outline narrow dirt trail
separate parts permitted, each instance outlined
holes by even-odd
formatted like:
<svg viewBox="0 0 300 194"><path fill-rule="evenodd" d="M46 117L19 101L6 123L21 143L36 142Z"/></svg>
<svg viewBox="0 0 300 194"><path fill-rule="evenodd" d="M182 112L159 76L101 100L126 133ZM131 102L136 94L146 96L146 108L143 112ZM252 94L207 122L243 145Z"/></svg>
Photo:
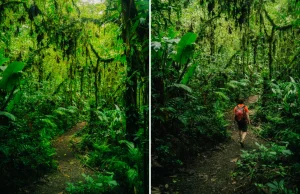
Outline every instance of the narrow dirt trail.
<svg viewBox="0 0 300 194"><path fill-rule="evenodd" d="M70 142L72 135L81 130L86 124L85 122L81 122L76 125L66 133L61 136L53 141L53 146L56 150L57 153L54 158L58 163L58 169L51 173L44 176L38 183L33 186L35 187L29 190L35 194L63 194L66 187L66 182L75 182L83 180L82 173L89 174L94 174L91 170L86 168L81 164L79 159L76 158L70 146Z"/></svg>
<svg viewBox="0 0 300 194"><path fill-rule="evenodd" d="M245 141L245 146L243 149L238 142L238 131L232 119L233 110L229 110L225 117L233 123L228 127L228 131L231 135L231 139L224 143L218 145L213 149L203 153L192 162L179 174L170 177L170 185L163 186L170 189L165 189L164 193L189 194L214 194L220 193L224 194L241 193L252 193L250 192L241 191L240 188L246 183L241 180L234 180L231 175L236 166L236 163L242 152L241 150L251 150L257 147L254 142L262 143L263 141L255 136L251 130L251 126ZM245 103L248 106L258 101L258 96L250 96ZM250 117L255 114L255 110L250 110ZM151 192L154 193L161 193L159 192Z"/></svg>

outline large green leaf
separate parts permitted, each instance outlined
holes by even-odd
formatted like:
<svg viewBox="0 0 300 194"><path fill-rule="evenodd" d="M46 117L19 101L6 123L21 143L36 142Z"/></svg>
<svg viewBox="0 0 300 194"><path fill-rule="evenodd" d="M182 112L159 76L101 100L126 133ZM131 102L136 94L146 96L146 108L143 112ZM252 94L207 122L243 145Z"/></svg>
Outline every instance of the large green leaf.
<svg viewBox="0 0 300 194"><path fill-rule="evenodd" d="M191 45L196 41L197 35L194 33L188 32L182 37L178 44L177 49L177 53L175 57L175 61L180 63L185 64L193 53L193 49Z"/></svg>
<svg viewBox="0 0 300 194"><path fill-rule="evenodd" d="M183 36L178 44L178 48L183 48L194 43L197 37L198 36L194 33L189 32L187 33Z"/></svg>
<svg viewBox="0 0 300 194"><path fill-rule="evenodd" d="M181 82L181 84L187 84L190 79L193 75L198 64L196 63L194 64L191 66L190 66L188 70L185 74Z"/></svg>
<svg viewBox="0 0 300 194"><path fill-rule="evenodd" d="M15 73L10 76L9 77L6 82L6 85L4 85L4 89L7 91L9 91L13 90L14 86L19 82L19 78L21 77L21 74L17 73Z"/></svg>
<svg viewBox="0 0 300 194"><path fill-rule="evenodd" d="M19 62L15 61L15 62L10 63L6 69L5 70L3 74L3 77L13 75L11 74L16 73L20 71L24 68L24 64L23 62Z"/></svg>
<svg viewBox="0 0 300 194"><path fill-rule="evenodd" d="M11 100L6 108L7 111L11 112L15 106L16 105L19 103L23 94L23 93L22 91L18 91L14 93L15 95L15 97Z"/></svg>
<svg viewBox="0 0 300 194"><path fill-rule="evenodd" d="M24 63L20 62L11 62L4 71L2 77L2 79L0 81L0 88L7 90L11 90L15 84L17 80L18 76L12 76L16 73L20 72L24 67Z"/></svg>

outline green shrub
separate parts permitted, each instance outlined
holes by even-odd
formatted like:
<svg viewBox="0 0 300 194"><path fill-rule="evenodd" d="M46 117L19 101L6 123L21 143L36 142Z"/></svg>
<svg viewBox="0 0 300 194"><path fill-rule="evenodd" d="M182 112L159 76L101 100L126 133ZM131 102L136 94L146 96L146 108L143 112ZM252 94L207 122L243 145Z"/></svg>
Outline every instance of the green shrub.
<svg viewBox="0 0 300 194"><path fill-rule="evenodd" d="M113 172L114 178L118 183L118 189L120 189L126 193L143 193L144 185L143 179L145 179L144 175L143 158L144 154L142 151L146 142L143 141L144 129L141 128L135 135L135 143L131 142L125 140L125 117L123 111L122 112L118 106L115 110L105 110L101 111L90 108L90 118L89 125L81 133L81 141L79 144L80 151L85 152L87 157L86 156L84 162L96 169L96 170L101 169L101 171L109 172ZM82 183L80 187L76 187L77 189L81 189L82 192L91 192L85 190L88 183Z"/></svg>
<svg viewBox="0 0 300 194"><path fill-rule="evenodd" d="M287 145L283 146L273 143L268 147L256 143L258 148L251 151L242 151L241 160L237 161L238 168L237 172L241 175L246 176L257 186L258 190L266 188L266 185L270 187L271 191L275 190L275 184L277 189L275 193L284 193L284 188L289 193L287 189L283 186L284 179L292 173L290 165L287 164L288 159L292 156L292 152L287 149ZM279 185L277 182L275 182L281 180Z"/></svg>
<svg viewBox="0 0 300 194"><path fill-rule="evenodd" d="M19 187L28 182L33 180L44 173L56 167L52 157L55 153L54 149L51 147L50 138L45 138L45 134L37 131L32 131L21 121L14 123L9 127L0 126L0 132L1 130L0 139L1 139L0 144L0 179L2 187Z"/></svg>
<svg viewBox="0 0 300 194"><path fill-rule="evenodd" d="M73 184L74 183L68 183L68 187L65 190L71 194L95 194L104 193L102 194L109 193L113 193L118 184L114 179L113 177L114 175L112 172L111 175L106 175L98 174L95 179L90 176L83 174L81 175L84 177L85 181L81 181L77 183Z"/></svg>

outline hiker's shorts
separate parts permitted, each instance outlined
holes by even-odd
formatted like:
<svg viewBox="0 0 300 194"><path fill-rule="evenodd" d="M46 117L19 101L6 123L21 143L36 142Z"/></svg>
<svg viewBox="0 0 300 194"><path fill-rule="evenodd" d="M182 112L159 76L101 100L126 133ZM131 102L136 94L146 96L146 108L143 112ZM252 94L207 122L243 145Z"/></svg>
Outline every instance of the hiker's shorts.
<svg viewBox="0 0 300 194"><path fill-rule="evenodd" d="M244 131L242 132L247 132L247 130L248 126L246 121L244 120L240 120L242 121L237 121L238 129Z"/></svg>

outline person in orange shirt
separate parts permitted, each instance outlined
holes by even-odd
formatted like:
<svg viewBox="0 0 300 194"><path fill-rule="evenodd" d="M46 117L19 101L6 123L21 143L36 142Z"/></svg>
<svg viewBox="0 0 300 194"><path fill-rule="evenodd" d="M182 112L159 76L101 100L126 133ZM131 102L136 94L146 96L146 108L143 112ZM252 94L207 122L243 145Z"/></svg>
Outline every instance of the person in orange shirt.
<svg viewBox="0 0 300 194"><path fill-rule="evenodd" d="M244 101L243 99L239 99L238 101L238 105L234 108L234 119L237 123L238 127L240 140L239 142L241 145L241 147L244 147L244 143L247 132L248 124L250 124L249 111L247 106L245 104L244 106Z"/></svg>

